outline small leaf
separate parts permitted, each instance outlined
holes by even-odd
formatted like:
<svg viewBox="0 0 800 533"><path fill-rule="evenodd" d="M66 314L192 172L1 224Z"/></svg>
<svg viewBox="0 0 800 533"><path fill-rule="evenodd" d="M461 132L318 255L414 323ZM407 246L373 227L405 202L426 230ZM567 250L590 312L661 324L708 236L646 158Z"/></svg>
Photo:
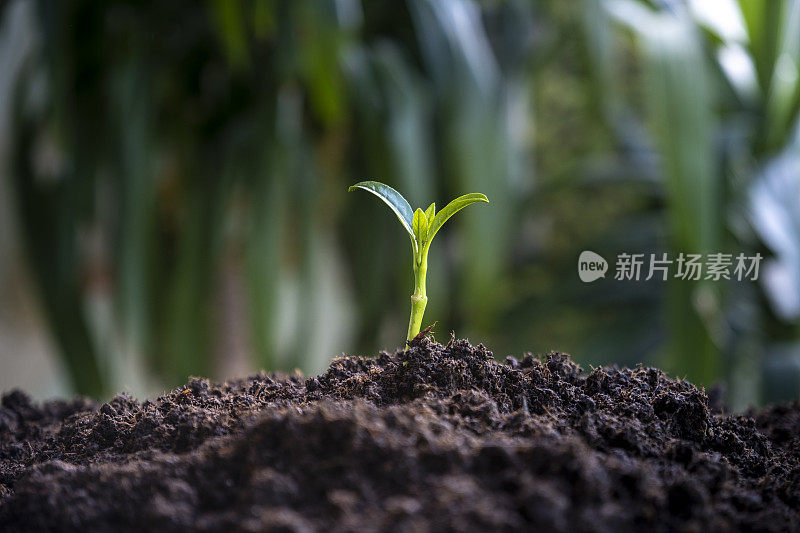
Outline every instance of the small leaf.
<svg viewBox="0 0 800 533"><path fill-rule="evenodd" d="M444 223L458 211L471 204L478 202L490 203L488 199L484 194L478 193L471 193L459 197L453 200L438 213L435 216L429 225L427 234L429 243Z"/></svg>
<svg viewBox="0 0 800 533"><path fill-rule="evenodd" d="M434 218L436 209L435 208L435 203L433 203L426 209L425 214L429 224L430 225Z"/></svg>
<svg viewBox="0 0 800 533"><path fill-rule="evenodd" d="M413 219L413 229L416 236L419 247L422 247L426 241L428 230L428 220L424 212L419 208L414 212Z"/></svg>
<svg viewBox="0 0 800 533"><path fill-rule="evenodd" d="M358 188L365 190L377 196L387 204L397 216L403 226L414 241L415 237L413 226L413 215L412 208L404 197L397 191L391 187L382 183L375 181L364 181L353 185L347 190L352 191Z"/></svg>

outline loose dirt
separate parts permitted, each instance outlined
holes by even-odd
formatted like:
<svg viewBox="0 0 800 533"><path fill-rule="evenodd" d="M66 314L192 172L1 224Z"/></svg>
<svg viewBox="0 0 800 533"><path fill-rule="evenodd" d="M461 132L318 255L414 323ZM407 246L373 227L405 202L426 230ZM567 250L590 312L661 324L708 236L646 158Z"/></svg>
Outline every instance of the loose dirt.
<svg viewBox="0 0 800 533"><path fill-rule="evenodd" d="M563 353L496 362L488 349L457 340L444 345L423 338L406 350L371 358L341 357L320 377L262 375L218 385L198 378L162 397L141 403L123 394L102 405L83 399L35 404L19 390L4 395L0 409L0 531L446 531L530 530L535 527L558 531L800 531L800 404L778 405L740 417L711 411L706 393L688 382L671 379L656 368L597 368L586 374Z"/></svg>

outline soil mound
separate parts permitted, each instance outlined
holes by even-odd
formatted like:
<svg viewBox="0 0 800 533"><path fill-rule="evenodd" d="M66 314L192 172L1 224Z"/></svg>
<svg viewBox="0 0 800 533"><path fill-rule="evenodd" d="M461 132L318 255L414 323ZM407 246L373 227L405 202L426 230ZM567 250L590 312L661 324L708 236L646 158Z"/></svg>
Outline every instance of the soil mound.
<svg viewBox="0 0 800 533"><path fill-rule="evenodd" d="M198 378L162 397L140 403L124 393L101 405L82 399L34 404L19 390L5 395L0 408L0 531L225 531L526 530L537 527L560 531L725 530L788 531L800 529L800 404L779 405L741 417L711 412L707 394L686 381L673 380L655 368L597 368L587 374L561 353L496 362L485 347L454 340L444 346L424 338L403 351L371 358L337 357L323 375L312 377L263 375L217 385Z"/></svg>

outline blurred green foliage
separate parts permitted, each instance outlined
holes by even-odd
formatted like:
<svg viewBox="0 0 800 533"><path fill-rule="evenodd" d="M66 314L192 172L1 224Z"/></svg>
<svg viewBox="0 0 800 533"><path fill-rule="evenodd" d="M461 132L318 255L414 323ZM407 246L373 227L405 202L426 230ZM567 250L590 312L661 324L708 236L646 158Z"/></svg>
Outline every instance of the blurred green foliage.
<svg viewBox="0 0 800 533"><path fill-rule="evenodd" d="M776 179L792 190L800 97L797 0L723 2L733 14L722 27L689 2L511 0L483 2L456 0L233 0L156 2L40 0L29 8L38 43L14 81L13 149L8 166L13 183L15 212L49 323L77 391L100 396L111 392L118 354L137 353L166 385L220 371L233 338L243 337L254 366L267 369L319 369L311 357L312 332L349 306L356 315L345 336L351 351L366 353L400 344L411 280L401 231L377 204L353 210L347 184L377 178L404 192L414 206L477 190L492 198L492 208L468 213L445 232L431 262L428 314L441 337L452 331L492 347L496 354L566 350L586 364L650 362L707 385L724 379L733 406L796 395L800 381L799 312L794 312L790 283L800 284L800 236L800 215L800 199L771 194ZM613 276L586 286L576 276L577 255L588 248L612 260L618 253L759 252L772 258L763 284L614 282ZM764 222L772 209L787 211L776 225ZM0 15L7 18L23 2L9 2ZM243 301L230 303L231 283ZM110 298L110 310L96 304Z"/></svg>

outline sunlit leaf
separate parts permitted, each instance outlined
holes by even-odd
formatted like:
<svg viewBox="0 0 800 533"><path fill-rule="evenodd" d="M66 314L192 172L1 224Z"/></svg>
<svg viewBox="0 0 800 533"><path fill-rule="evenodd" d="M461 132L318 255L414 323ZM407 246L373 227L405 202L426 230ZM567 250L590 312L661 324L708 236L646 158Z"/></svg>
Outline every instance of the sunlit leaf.
<svg viewBox="0 0 800 533"><path fill-rule="evenodd" d="M433 220L436 213L435 203L432 203L426 210L425 212L426 218L429 224L430 224L432 220Z"/></svg>
<svg viewBox="0 0 800 533"><path fill-rule="evenodd" d="M489 202L488 198L483 194L479 193L469 193L455 199L445 206L440 212L436 214L428 229L428 242L430 242L438 231L447 220L460 210L476 202Z"/></svg>
<svg viewBox="0 0 800 533"><path fill-rule="evenodd" d="M751 223L763 242L773 251L774 257L767 260L760 277L766 293L775 313L786 322L796 321L800 314L800 201L800 157L795 145L791 145L787 150L768 165L751 189L749 211Z"/></svg>
<svg viewBox="0 0 800 533"><path fill-rule="evenodd" d="M421 246L426 242L428 233L428 220L424 212L419 208L414 212L413 219L413 229L416 236L418 245Z"/></svg>

